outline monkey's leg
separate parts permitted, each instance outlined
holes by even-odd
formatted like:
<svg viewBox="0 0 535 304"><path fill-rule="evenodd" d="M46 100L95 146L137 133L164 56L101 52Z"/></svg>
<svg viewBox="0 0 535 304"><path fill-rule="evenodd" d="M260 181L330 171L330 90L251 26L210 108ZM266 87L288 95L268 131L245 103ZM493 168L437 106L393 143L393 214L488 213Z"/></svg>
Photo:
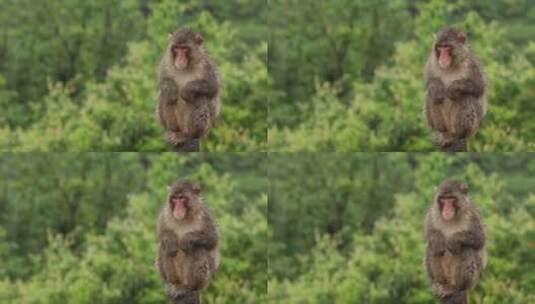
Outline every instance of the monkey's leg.
<svg viewBox="0 0 535 304"><path fill-rule="evenodd" d="M178 89L176 85L172 79L166 78L161 81L160 88L160 94L158 99L157 114L161 124L165 129L170 129L174 130L177 126L176 125L175 118L173 115L174 110L177 104L178 96Z"/></svg>
<svg viewBox="0 0 535 304"><path fill-rule="evenodd" d="M438 132L447 132L447 127L446 122L442 114L442 107L444 107L445 101L433 101L429 99L431 97L428 97L425 107L425 113L428 124L431 129Z"/></svg>
<svg viewBox="0 0 535 304"><path fill-rule="evenodd" d="M466 248L460 256L455 270L454 284L457 290L465 290L472 287L478 279L480 268L481 263L480 263L478 254L476 250Z"/></svg>
<svg viewBox="0 0 535 304"><path fill-rule="evenodd" d="M446 284L447 280L442 266L441 259L444 257L440 256L436 256L432 254L429 252L427 252L426 255L424 262L425 262L429 277L432 279L432 282L436 282L440 284Z"/></svg>
<svg viewBox="0 0 535 304"><path fill-rule="evenodd" d="M447 115L444 115L445 110L447 112L450 105L450 101L446 100L438 102L439 101L431 101L429 96L427 102L426 100L425 112L429 127L432 129L433 141L439 148L443 150L447 150L447 147L451 144L452 140L451 132L448 127Z"/></svg>
<svg viewBox="0 0 535 304"><path fill-rule="evenodd" d="M455 101L455 108L452 109L453 127L453 135L454 139L452 142L452 147L449 149L454 152L458 152L467 151L467 138L477 130L483 112L478 111L477 99L471 96L464 96L459 100Z"/></svg>
<svg viewBox="0 0 535 304"><path fill-rule="evenodd" d="M196 290L204 288L207 284L209 280L211 273L210 262L208 257L207 252L204 251L199 253L194 264L191 275L192 275L192 282L193 284L192 289Z"/></svg>

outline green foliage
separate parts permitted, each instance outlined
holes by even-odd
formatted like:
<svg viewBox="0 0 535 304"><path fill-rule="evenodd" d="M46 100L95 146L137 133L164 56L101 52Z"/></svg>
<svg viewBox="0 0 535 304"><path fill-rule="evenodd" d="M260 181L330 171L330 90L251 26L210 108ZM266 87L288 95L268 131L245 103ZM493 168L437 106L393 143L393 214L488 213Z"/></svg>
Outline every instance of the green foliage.
<svg viewBox="0 0 535 304"><path fill-rule="evenodd" d="M434 303L422 261L425 249L423 237L423 223L428 204L432 199L434 188L442 179L449 176L466 180L470 186L471 197L482 213L488 237L489 262L481 283L469 295L471 303L532 303L535 299L532 288L534 277L530 267L535 261L533 246L535 223L535 197L531 186L535 160L532 155L483 154L447 155L435 153L429 154L395 154L359 153L348 154L302 154L298 157L282 154L271 156L270 163L276 164L277 173L270 191L270 226L271 236L269 298L274 303ZM513 195L509 189L522 186L522 192ZM513 158L525 165L509 166ZM333 231L332 226L340 227L338 231Z"/></svg>
<svg viewBox="0 0 535 304"><path fill-rule="evenodd" d="M481 60L488 84L487 96L489 105L486 117L477 135L469 141L469 151L525 151L534 149L533 107L535 75L534 50L532 36L533 18L520 16L511 11L532 9L532 5L525 1L515 2L515 9L506 11L513 19L495 18L501 8L509 7L509 1L416 1L410 4L406 1L351 1L337 0L322 4L311 4L302 9L298 1L278 1L281 10L292 10L291 14L274 13L272 17L276 32L272 36L274 54L270 56L269 66L273 74L275 90L289 94L271 102L272 123L269 130L270 150L284 151L431 151L436 149L431 142L431 136L422 114L425 89L422 79L422 70L432 42L432 34L446 23L468 32L471 47ZM336 52L338 43L346 47L340 51L343 61L336 73L332 72L339 59ZM378 19L376 27L366 22L376 14L390 17ZM345 19L360 20L349 29L344 28L351 23ZM376 43L369 43L368 33ZM524 33L512 33L520 28ZM311 10L315 18L310 18Z"/></svg>
<svg viewBox="0 0 535 304"><path fill-rule="evenodd" d="M258 34L265 33L266 23L259 20L239 2L224 5L226 11L219 15L212 12L211 5L192 0L186 1L161 0L98 1L92 4L82 1L56 1L38 4L28 1L7 2L1 5L6 8L0 15L1 33L0 48L0 100L4 115L0 115L0 150L11 151L166 151L163 130L155 116L157 93L156 65L167 44L167 35L178 27L187 25L202 33L205 38L207 50L217 64L223 81L222 114L214 130L202 145L204 151L259 151L265 149L267 137L267 100L271 95L271 82L266 65L267 47L265 36L258 35L253 39L246 25L254 24ZM230 14L236 8L237 15Z"/></svg>
<svg viewBox="0 0 535 304"><path fill-rule="evenodd" d="M167 194L167 186L177 178L187 176L204 184L204 199L216 215L221 233L221 266L213 282L201 295L206 303L257 303L265 299L267 280L267 185L262 158L225 154L217 156L196 155L178 158L173 153L163 153L158 155L97 153L93 154L39 154L1 155L1 178L0 251L1 264L0 279L0 302L19 303L163 303L167 301L162 281L154 265L157 249L155 228L157 214Z"/></svg>

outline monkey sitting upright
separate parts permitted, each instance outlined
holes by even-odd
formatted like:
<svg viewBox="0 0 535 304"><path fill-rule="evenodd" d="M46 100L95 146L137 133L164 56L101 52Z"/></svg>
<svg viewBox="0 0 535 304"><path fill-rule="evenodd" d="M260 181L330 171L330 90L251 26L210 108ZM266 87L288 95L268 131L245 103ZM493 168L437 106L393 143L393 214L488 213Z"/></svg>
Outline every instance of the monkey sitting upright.
<svg viewBox="0 0 535 304"><path fill-rule="evenodd" d="M218 235L216 221L208 208L202 201L200 187L186 180L179 180L172 185L166 204L159 215L158 224L159 250L156 264L162 277L166 284L166 292L173 303L188 304L200 304L199 290L205 288L219 266Z"/></svg>
<svg viewBox="0 0 535 304"><path fill-rule="evenodd" d="M425 79L427 94L424 110L428 125L432 129L434 140L444 151L467 151L466 138L475 133L486 112L485 81L478 61L470 49L465 34L449 27L445 27L437 35L432 50L425 67Z"/></svg>
<svg viewBox="0 0 535 304"><path fill-rule="evenodd" d="M424 261L432 286L433 293L442 303L457 304L466 304L467 298L466 291L477 283L486 264L485 231L478 211L468 196L468 186L462 182L450 180L445 180L438 186L434 200L429 209L426 220L425 233L427 248Z"/></svg>
<svg viewBox="0 0 535 304"><path fill-rule="evenodd" d="M175 31L170 37L168 46L159 66L159 79L160 91L157 112L160 122L166 131L166 142L177 151L182 152L199 151L200 139L206 135L213 124L220 111L219 89L220 84L215 65L203 49L203 39L200 35L187 28Z"/></svg>

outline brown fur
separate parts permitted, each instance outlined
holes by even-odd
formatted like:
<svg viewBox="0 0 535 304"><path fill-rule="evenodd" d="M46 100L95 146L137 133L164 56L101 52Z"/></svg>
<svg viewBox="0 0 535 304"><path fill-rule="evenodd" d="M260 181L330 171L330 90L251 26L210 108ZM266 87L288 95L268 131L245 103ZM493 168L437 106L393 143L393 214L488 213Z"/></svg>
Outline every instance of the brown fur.
<svg viewBox="0 0 535 304"><path fill-rule="evenodd" d="M433 44L433 48L426 64L424 75L427 89L427 93L424 111L427 122L433 133L434 141L445 151L467 151L466 139L475 133L486 112L485 81L481 71L479 62L470 49L463 33L447 27L437 34L437 39ZM449 67L443 68L438 65L436 49L438 43L447 43L452 46L452 62Z"/></svg>
<svg viewBox="0 0 535 304"><path fill-rule="evenodd" d="M169 298L176 303L199 303L198 291L205 288L217 270L219 264L218 237L217 225L213 216L198 194L195 194L193 189L198 186L183 180L175 183L170 191L168 199L158 218L158 235L160 243L156 264L162 277L166 284L166 288ZM185 217L179 220L174 217L170 203L171 197L184 194L190 199Z"/></svg>
<svg viewBox="0 0 535 304"><path fill-rule="evenodd" d="M435 198L429 209L426 219L425 233L427 242L427 248L424 263L432 284L433 294L443 303L454 303L461 304L466 302L466 290L473 287L477 283L486 264L485 234L479 213L468 197L468 187L463 183L451 180L445 180L439 186L436 192ZM456 197L456 215L450 220L445 220L442 216L438 199L443 196Z"/></svg>
<svg viewBox="0 0 535 304"><path fill-rule="evenodd" d="M157 114L161 124L166 130L166 142L177 151L199 151L199 140L207 135L220 111L219 87L220 83L215 64L201 46L196 42L200 35L188 29L179 29L170 37L168 46L159 65L159 76L160 90ZM179 43L189 46L191 51L187 67L180 69L174 63L175 58L172 48Z"/></svg>

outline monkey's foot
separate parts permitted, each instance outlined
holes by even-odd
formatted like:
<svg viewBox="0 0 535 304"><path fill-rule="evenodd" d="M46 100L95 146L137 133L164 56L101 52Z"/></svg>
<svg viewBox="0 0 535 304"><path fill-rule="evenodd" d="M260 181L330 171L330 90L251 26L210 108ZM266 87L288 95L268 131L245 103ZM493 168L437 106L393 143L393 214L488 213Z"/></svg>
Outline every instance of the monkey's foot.
<svg viewBox="0 0 535 304"><path fill-rule="evenodd" d="M182 144L175 146L174 147L175 152L199 152L200 150L200 139L187 139L187 140L182 143Z"/></svg>
<svg viewBox="0 0 535 304"><path fill-rule="evenodd" d="M178 303L185 304L200 304L200 299L199 292L197 291L192 291L182 296L182 297Z"/></svg>
<svg viewBox="0 0 535 304"><path fill-rule="evenodd" d="M467 147L466 138L460 138L456 139L451 142L441 146L442 150L445 152L465 152L467 151Z"/></svg>
<svg viewBox="0 0 535 304"><path fill-rule="evenodd" d="M440 303L443 304L467 304L467 295L466 291L460 291L453 293L453 294L440 299Z"/></svg>
<svg viewBox="0 0 535 304"><path fill-rule="evenodd" d="M434 283L433 285L432 283L432 292L435 297L440 298L445 298L455 293L455 290L451 286L443 284L438 283Z"/></svg>
<svg viewBox="0 0 535 304"><path fill-rule="evenodd" d="M186 139L186 138L179 133L177 132L170 131L166 131L165 135L167 143L172 146L178 146L182 144Z"/></svg>
<svg viewBox="0 0 535 304"><path fill-rule="evenodd" d="M175 152L196 152L200 151L200 139L189 139L183 136L179 132L166 131L166 140L167 142Z"/></svg>
<svg viewBox="0 0 535 304"><path fill-rule="evenodd" d="M199 292L197 291L188 291L190 292L181 291L171 284L166 284L166 291L168 296L174 304L199 304L200 302Z"/></svg>
<svg viewBox="0 0 535 304"><path fill-rule="evenodd" d="M169 283L166 283L165 287L166 291L166 295L167 294L169 298L173 299L182 297L188 293L189 293L189 291L178 287L173 284Z"/></svg>

